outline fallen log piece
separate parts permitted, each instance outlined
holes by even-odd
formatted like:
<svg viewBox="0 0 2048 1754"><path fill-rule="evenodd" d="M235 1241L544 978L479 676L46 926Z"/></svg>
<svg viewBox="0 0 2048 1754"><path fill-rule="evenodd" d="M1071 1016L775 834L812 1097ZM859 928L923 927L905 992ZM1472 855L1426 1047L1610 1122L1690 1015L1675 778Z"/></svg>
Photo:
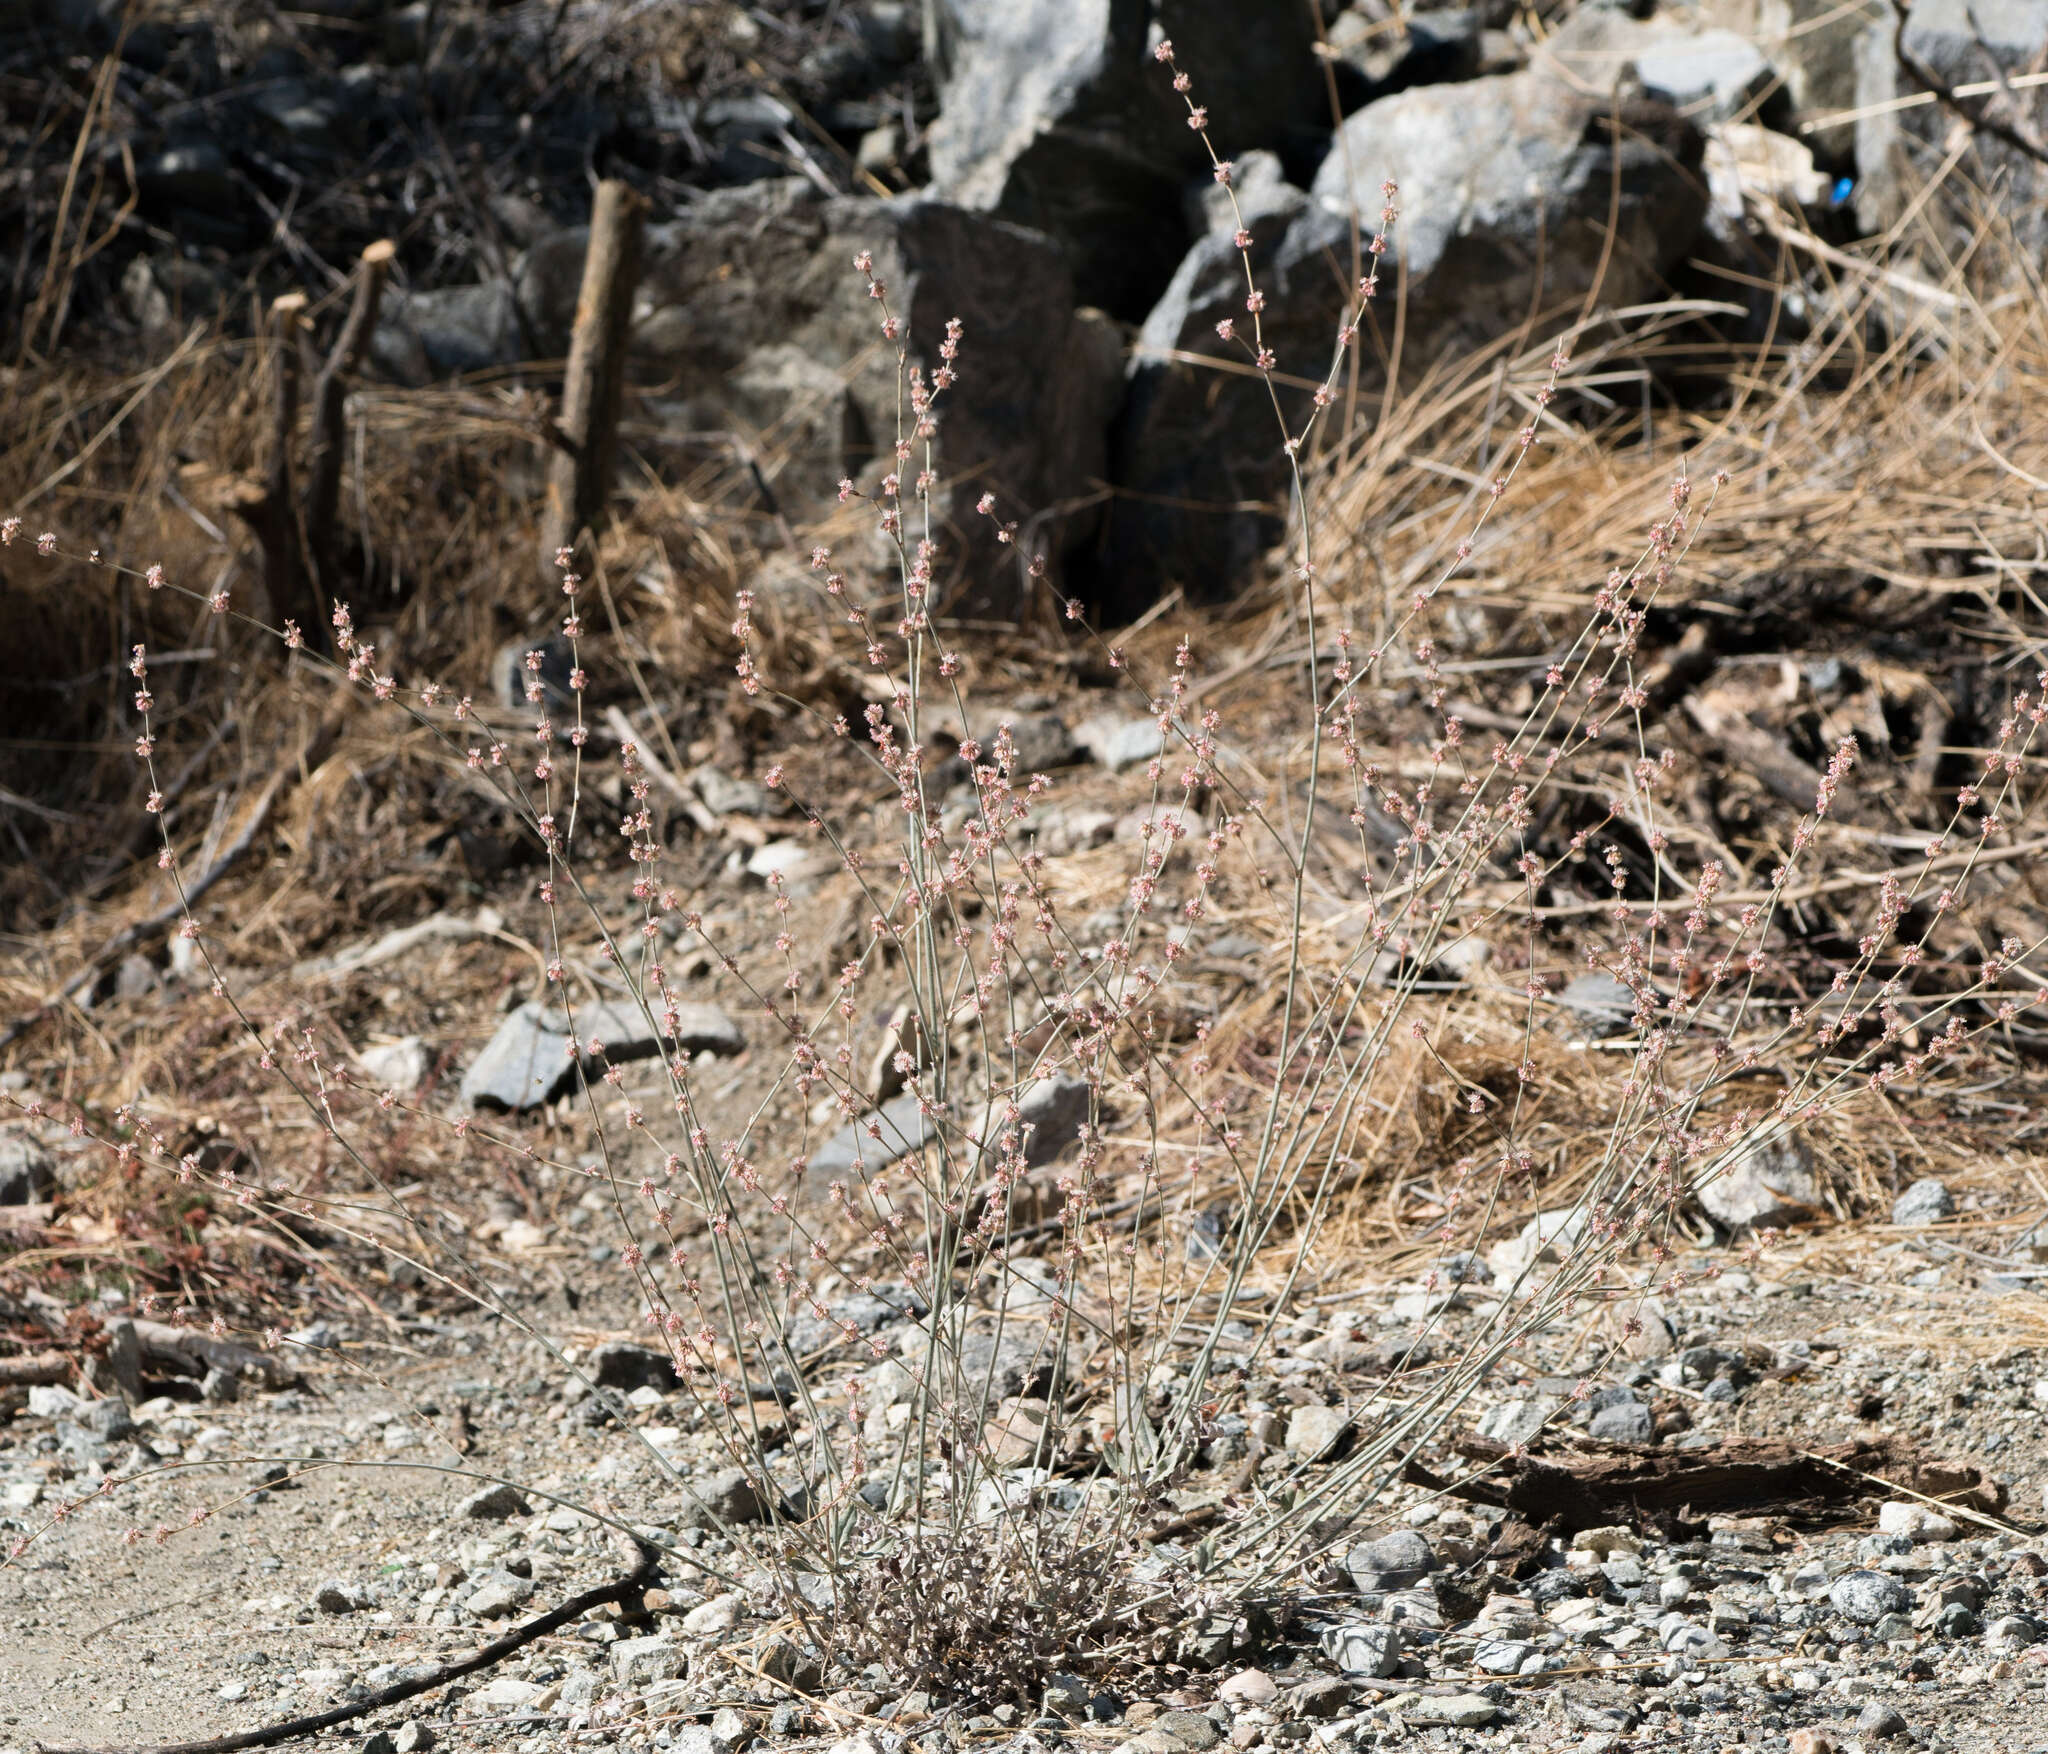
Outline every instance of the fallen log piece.
<svg viewBox="0 0 2048 1754"><path fill-rule="evenodd" d="M203 1377L209 1369L218 1369L236 1378L254 1378L275 1389L298 1384L300 1375L280 1358L234 1341L217 1337L203 1329L184 1328L149 1320L135 1320L134 1327L144 1365L154 1364L171 1368L180 1374Z"/></svg>
<svg viewBox="0 0 2048 1754"><path fill-rule="evenodd" d="M52 1351L0 1359L0 1386L26 1387L60 1384L69 1380L73 1372L73 1364L61 1353Z"/></svg>
<svg viewBox="0 0 2048 1754"><path fill-rule="evenodd" d="M1774 1440L1733 1438L1686 1451L1610 1444L1562 1455L1517 1454L1493 1441L1468 1436L1455 1446L1461 1457L1493 1465L1486 1475L1465 1483L1445 1483L1417 1466L1410 1477L1465 1499L1506 1508L1529 1523L1566 1532L1624 1524L1650 1526L1671 1539L1704 1533L1706 1513L1781 1511L1827 1520L1859 1515L1855 1502L1894 1487L1987 1514L2003 1507L2004 1491L1972 1465L1932 1460L1893 1440L1863 1441L1808 1451Z"/></svg>

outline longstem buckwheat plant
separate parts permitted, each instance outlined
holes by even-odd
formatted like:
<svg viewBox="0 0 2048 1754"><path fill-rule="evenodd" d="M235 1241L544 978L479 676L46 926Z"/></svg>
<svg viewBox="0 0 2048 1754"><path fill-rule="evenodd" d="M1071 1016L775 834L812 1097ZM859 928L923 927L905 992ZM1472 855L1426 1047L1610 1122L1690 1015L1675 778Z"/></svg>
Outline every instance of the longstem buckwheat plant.
<svg viewBox="0 0 2048 1754"><path fill-rule="evenodd" d="M2012 941L1935 987L1937 944L2031 803L2021 786L2048 708L2048 673L2015 700L1984 767L1916 866L1882 876L1869 932L1832 975L1831 1004L1777 1011L1789 910L1806 890L1857 751L1843 744L1767 887L1731 894L1723 867L1680 868L1667 793L1673 764L1651 744L1640 641L1707 516L1681 476L1632 564L1609 575L1518 728L1480 749L1451 711L1429 614L1534 447L1572 365L1555 347L1464 539L1368 645L1338 625L1312 551L1310 449L1376 294L1397 192L1388 184L1364 274L1301 424L1290 426L1240 215L1249 334L1220 325L1267 381L1289 472L1289 575L1306 641L1295 746L1272 775L1203 700L1191 637L1153 685L1108 651L1157 724L1147 800L1114 923L1082 918L1043 844L1053 783L1022 768L1013 726L981 710L934 613L941 545L933 511L946 395L971 363L972 336L909 337L867 255L856 262L899 366L900 426L873 492L844 483L896 560L888 615L821 546L812 565L877 683L859 724L785 696L850 771L871 773L895 829L879 834L861 805L804 796L792 760L764 773L809 824L856 904L855 946L807 1005L822 957L793 881L771 874L772 955L749 967L664 864L648 764L630 741L618 753L631 905L615 917L592 882L579 583L564 565L574 724L554 724L535 657L530 759L467 698L430 684L408 694L338 606L331 662L282 629L299 662L409 719L497 791L541 846L545 957L598 1160L580 1167L608 1201L631 1293L708 1434L747 1476L762 1522L723 1531L774 1574L782 1605L827 1656L968 1699L1034 1698L1048 1673L1197 1656L1184 1638L1316 1577L1333 1530L1354 1525L1513 1352L1580 1307L1612 1305L1625 1328L1668 1273L1680 1210L1701 1184L1762 1143L1876 1089L1922 1080L2040 1000L2028 969L2042 946ZM1525 1131L1541 1078L1546 894L1590 858L1607 868L1594 957L1632 995L1631 1042L1559 1261L1531 1248L1497 1286L1496 1313L1433 1377L1389 1378L1352 1405L1349 1453L1244 1474L1245 1493L1194 1547L1155 1538L1155 1513L1194 1465L1227 1457L1250 1363L1278 1343L1328 1217L1405 1054L1422 1054L1492 1141L1457 1164L1428 1288L1452 1284L1534 1180ZM361 1085L300 1018L261 1023L235 994L190 910L182 925L262 1072L285 1082L373 1193L313 1202L326 1221L406 1260L580 1366L385 1184L353 1139L352 1098L540 1163L518 1135ZM780 1066L747 1126L718 1138L680 1030L679 945L703 950L756 1004ZM1461 1074L1419 983L1456 943L1521 937L1520 1061L1505 1096ZM1190 944L1218 913L1271 925L1279 978L1258 1042L1258 1081L1236 1077L1210 1019L1188 1020ZM579 1031L569 991L589 953L664 1048L651 1095ZM136 1104L118 1116L111 1150L256 1209L288 1213L310 1202L174 1156L166 1130ZM1374 697L1394 656L1413 658L1431 733L1391 756ZM733 625L743 690L773 688L746 595ZM146 652L135 649L137 748L158 803ZM879 1300L887 1337L834 1309L834 1284ZM846 1124L854 1147L821 1170L818 1115ZM1206 117L1166 43L1156 50L1206 144ZM931 759L941 722L958 729L958 768ZM770 1118L784 1095L809 1115L792 1136ZM1909 988L1933 1039L1907 1049ZM168 831L159 860L180 895L186 877ZM879 1049L890 1104L865 1080Z"/></svg>

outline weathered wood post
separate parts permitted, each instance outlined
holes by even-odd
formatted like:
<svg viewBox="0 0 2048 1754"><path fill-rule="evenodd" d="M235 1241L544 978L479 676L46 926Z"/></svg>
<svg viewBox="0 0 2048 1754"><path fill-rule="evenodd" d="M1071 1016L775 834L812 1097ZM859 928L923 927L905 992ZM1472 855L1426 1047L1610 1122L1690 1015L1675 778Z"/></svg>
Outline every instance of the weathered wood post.
<svg viewBox="0 0 2048 1754"><path fill-rule="evenodd" d="M386 275L397 248L390 239L370 243L360 257L351 309L314 388L307 462L307 482L302 503L307 565L319 612L324 615L340 580L335 537L345 443L344 422L347 377L354 371L376 325Z"/></svg>
<svg viewBox="0 0 2048 1754"><path fill-rule="evenodd" d="M539 547L541 577L552 585L561 579L556 557L563 548L576 549L584 531L597 526L612 476L625 356L638 277L644 202L626 182L607 179L597 189L566 370L559 426L562 441L551 456ZM580 551L577 570L587 570L591 555Z"/></svg>

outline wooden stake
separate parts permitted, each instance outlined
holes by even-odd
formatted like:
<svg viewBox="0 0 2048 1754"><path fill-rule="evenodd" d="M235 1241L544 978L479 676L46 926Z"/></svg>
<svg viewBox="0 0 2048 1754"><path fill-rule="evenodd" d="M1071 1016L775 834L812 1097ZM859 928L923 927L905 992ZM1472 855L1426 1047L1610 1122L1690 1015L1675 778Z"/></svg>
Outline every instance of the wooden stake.
<svg viewBox="0 0 2048 1754"><path fill-rule="evenodd" d="M559 583L558 551L575 546L600 517L612 475L624 361L638 276L644 202L625 182L610 180L600 183L593 206L589 238L567 364L559 425L564 442L551 455L539 547L540 572L549 586ZM589 553L579 555L578 571L588 572Z"/></svg>
<svg viewBox="0 0 2048 1754"><path fill-rule="evenodd" d="M305 588L293 491L291 454L299 400L299 332L307 301L303 292L282 295L272 303L273 396L267 472L261 496L250 509L263 552L265 581L272 613L281 621L295 620L310 638L318 639L317 602Z"/></svg>
<svg viewBox="0 0 2048 1754"><path fill-rule="evenodd" d="M324 618L338 581L339 560L334 548L345 440L343 421L347 383L375 327L388 266L395 255L395 242L385 238L368 245L360 258L351 310L320 374L314 389L303 508L306 561L317 612Z"/></svg>

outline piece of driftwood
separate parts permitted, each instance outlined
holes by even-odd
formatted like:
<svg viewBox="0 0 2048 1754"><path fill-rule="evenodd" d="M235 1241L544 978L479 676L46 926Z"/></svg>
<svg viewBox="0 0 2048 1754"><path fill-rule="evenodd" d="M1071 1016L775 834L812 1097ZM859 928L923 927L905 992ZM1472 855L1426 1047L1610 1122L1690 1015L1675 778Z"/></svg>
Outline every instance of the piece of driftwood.
<svg viewBox="0 0 2048 1754"><path fill-rule="evenodd" d="M216 1368L233 1377L259 1378L269 1386L284 1387L301 1379L283 1358L216 1335L205 1329L180 1327L138 1318L133 1325L143 1364L163 1366L191 1376L202 1376Z"/></svg>
<svg viewBox="0 0 2048 1754"><path fill-rule="evenodd" d="M63 1354L56 1351L0 1358L0 1386L19 1387L60 1384L68 1380L74 1370L71 1361Z"/></svg>
<svg viewBox="0 0 2048 1754"><path fill-rule="evenodd" d="M1411 1481L1464 1499L1505 1508L1528 1523L1567 1532L1623 1524L1652 1527L1670 1539L1701 1533L1708 1512L1782 1512L1820 1519L1857 1515L1856 1502L1891 1486L1983 1513L1999 1509L2003 1495L1975 1466L1929 1460L1896 1440L1884 1439L1806 1450L1774 1440L1733 1438L1693 1449L1605 1445L1559 1454L1519 1454L1490 1441L1468 1436L1455 1446L1465 1459L1491 1464L1487 1473L1468 1482L1447 1482L1417 1463L1408 1470Z"/></svg>
<svg viewBox="0 0 2048 1754"><path fill-rule="evenodd" d="M612 476L620 398L633 302L638 282L644 202L624 181L606 180L596 192L565 377L559 427L564 443L551 451L538 559L542 578L550 585L560 584L559 551L575 549L583 530L596 526ZM588 554L579 557L579 570L587 571Z"/></svg>

